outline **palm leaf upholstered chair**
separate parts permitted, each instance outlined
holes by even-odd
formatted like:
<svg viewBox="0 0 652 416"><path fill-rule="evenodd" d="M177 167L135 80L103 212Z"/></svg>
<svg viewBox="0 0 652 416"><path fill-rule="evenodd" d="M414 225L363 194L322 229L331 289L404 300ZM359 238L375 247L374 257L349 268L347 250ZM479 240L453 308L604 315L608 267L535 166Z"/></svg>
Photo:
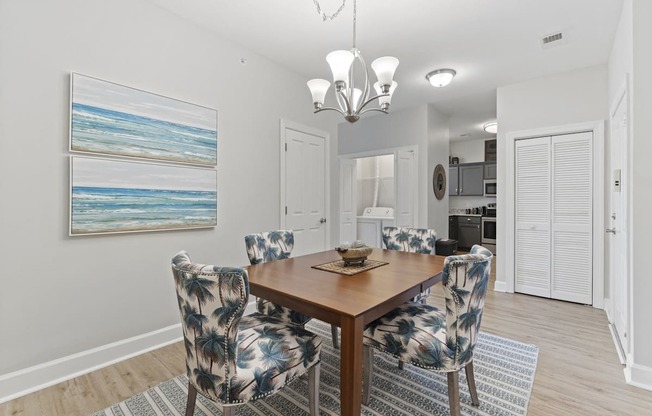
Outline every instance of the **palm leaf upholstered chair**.
<svg viewBox="0 0 652 416"><path fill-rule="evenodd" d="M186 369L189 380L186 416L193 415L197 393L221 404L225 416L232 415L233 406L263 398L274 393L303 374L308 373L310 415L319 415L318 407L321 338L309 331L270 316L256 313L243 317L249 298L249 281L246 269L193 264L186 252L182 251L173 258L172 265L183 330L186 354Z"/></svg>
<svg viewBox="0 0 652 416"><path fill-rule="evenodd" d="M245 238L246 249L249 260L252 265L289 258L293 249L294 243L294 235L292 230L276 230L267 232L246 235ZM297 325L303 326L312 318L308 316L283 306L258 297L257 302L257 310L259 313L269 315ZM337 326L331 325L332 339L334 348L339 349Z"/></svg>
<svg viewBox="0 0 652 416"><path fill-rule="evenodd" d="M368 404L370 396L373 371L373 353L374 349L387 353L403 361L425 368L447 373L449 402L451 415L460 416L459 377L457 372L464 367L472 403L478 407L479 402L474 380L473 367L473 351L478 338L485 297L488 285L492 257L492 253L483 247L476 245L471 248L470 254L447 257L444 264L442 284L446 302L445 312L433 306L410 302L402 305L367 326L364 331L364 372L363 403Z"/></svg>
<svg viewBox="0 0 652 416"><path fill-rule="evenodd" d="M435 255L436 232L431 229L425 229L398 227L384 227L382 236L385 247L389 250L395 250L408 252ZM425 304L430 292L430 287L412 299L415 302L420 302Z"/></svg>

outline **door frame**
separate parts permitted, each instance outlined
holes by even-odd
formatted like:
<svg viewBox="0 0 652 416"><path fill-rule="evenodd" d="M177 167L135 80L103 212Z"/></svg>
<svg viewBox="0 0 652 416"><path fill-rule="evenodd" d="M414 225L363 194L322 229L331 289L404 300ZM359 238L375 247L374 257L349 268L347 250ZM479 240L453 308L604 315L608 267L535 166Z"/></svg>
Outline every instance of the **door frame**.
<svg viewBox="0 0 652 416"><path fill-rule="evenodd" d="M286 199L286 189L287 185L286 180L286 147L285 149L286 138L285 131L290 129L323 138L325 143L324 166L324 205L324 215L327 220L331 219L330 194L330 135L328 132L285 119L280 119L279 144L280 165L279 174L280 178L279 207L279 229L285 229L286 225L286 217L285 213ZM325 229L325 248L331 246L331 226L326 222Z"/></svg>
<svg viewBox="0 0 652 416"><path fill-rule="evenodd" d="M600 309L604 308L604 237L605 221L604 214L605 210L604 189L604 135L605 123L603 119L589 122L510 132L506 134L507 153L506 158L506 183L504 188L499 190L505 193L506 206L504 210L505 214L505 259L506 265L504 287L496 283L496 290L514 293L515 281L515 177L515 140L592 131L593 135L593 223L592 227L593 249L592 257L593 269L593 280L592 307Z"/></svg>
<svg viewBox="0 0 652 416"><path fill-rule="evenodd" d="M379 149L356 153L342 154L338 156L338 167L339 165L339 160L346 159L356 159L388 155L394 155L394 176L396 179L397 169L397 159L399 151L410 151L414 153L415 157L416 168L415 177L418 179L419 175L419 149L418 145L413 145L409 146L404 146L400 147ZM413 214L413 226L418 226L419 222L419 213L418 180L412 182L413 190L412 194L414 197L412 202ZM395 220L396 218L396 210L395 212ZM339 177L338 181L342 179Z"/></svg>
<svg viewBox="0 0 652 416"><path fill-rule="evenodd" d="M626 206L627 214L627 220L625 225L628 236L626 251L627 263L627 272L625 278L627 282L627 293L628 303L626 306L626 329L629 336L628 341L626 346L622 346L625 354L624 360L624 364L629 367L632 363L631 354L634 336L632 323L633 309L633 286L632 282L633 272L633 244L632 229L633 207L632 201L633 195L632 189L633 167L632 136L633 138L632 123L632 105L631 82L630 74L626 73L625 78L616 92L610 101L610 105L609 120L610 122L624 99L627 107L627 138L625 158L626 165L624 168L627 172L627 177L629 180L620 185L626 190L627 196ZM615 302L615 298L613 295L613 276L609 272L609 297L606 301L605 309L610 323L614 322ZM609 190L611 190L613 177L611 177L612 167L612 155L610 154L609 160L610 174L610 181L608 182ZM616 335L612 332L615 344L621 341L616 339ZM608 257L611 262L611 249ZM620 351L617 344L616 346L617 351ZM613 248L610 244L610 249Z"/></svg>

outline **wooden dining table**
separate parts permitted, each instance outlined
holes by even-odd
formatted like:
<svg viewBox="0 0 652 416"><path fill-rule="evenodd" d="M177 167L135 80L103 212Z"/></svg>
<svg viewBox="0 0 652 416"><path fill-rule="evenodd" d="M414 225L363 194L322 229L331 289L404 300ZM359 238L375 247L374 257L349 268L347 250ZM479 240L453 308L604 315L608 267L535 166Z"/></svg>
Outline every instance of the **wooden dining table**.
<svg viewBox="0 0 652 416"><path fill-rule="evenodd" d="M363 348L363 331L365 326L429 287L441 281L441 274L445 257L441 256L411 253L375 248L368 258L388 263L379 267L353 275L340 274L316 269L311 267L340 259L338 253L333 250L249 266L248 271L251 294L266 299L341 328L340 356L340 398L341 416L361 415Z"/></svg>

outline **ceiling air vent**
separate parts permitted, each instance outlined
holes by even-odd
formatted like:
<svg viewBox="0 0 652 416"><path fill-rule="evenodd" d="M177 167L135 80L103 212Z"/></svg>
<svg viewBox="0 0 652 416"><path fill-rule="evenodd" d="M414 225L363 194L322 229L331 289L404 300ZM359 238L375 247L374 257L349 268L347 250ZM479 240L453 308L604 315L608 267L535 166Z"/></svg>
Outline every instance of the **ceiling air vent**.
<svg viewBox="0 0 652 416"><path fill-rule="evenodd" d="M541 38L541 45L542 49L547 49L565 44L565 40L562 32L559 31L554 33L547 35Z"/></svg>

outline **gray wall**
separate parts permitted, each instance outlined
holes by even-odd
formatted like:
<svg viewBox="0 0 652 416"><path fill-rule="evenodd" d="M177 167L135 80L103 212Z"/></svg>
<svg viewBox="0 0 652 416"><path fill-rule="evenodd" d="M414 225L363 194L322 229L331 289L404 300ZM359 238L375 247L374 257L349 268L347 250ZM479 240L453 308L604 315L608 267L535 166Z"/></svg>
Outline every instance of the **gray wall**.
<svg viewBox="0 0 652 416"><path fill-rule="evenodd" d="M448 118L430 106L424 105L396 112L362 119L353 124L343 123L339 124L338 137L339 143L338 150L340 155L353 154L414 145L418 146L418 199L419 211L415 226L434 228L437 232L438 238L448 237L448 196L439 202L435 197L432 186L432 176L435 166L440 163L447 167L449 150Z"/></svg>
<svg viewBox="0 0 652 416"><path fill-rule="evenodd" d="M496 199L497 207L497 253L505 252L506 239L514 237L506 235L506 194L501 185L507 183L507 174L506 161L500 156L506 154L507 150L505 141L507 133L525 130L607 119L608 115L607 105L607 68L603 65L557 74L499 88L497 92L497 117L499 129L497 136L497 174L498 194ZM496 281L504 283L507 264L503 262L496 262Z"/></svg>
<svg viewBox="0 0 652 416"><path fill-rule="evenodd" d="M423 227L428 224L427 211L428 197L426 193L428 161L428 113L426 105L391 113L387 115L380 115L364 118L353 124L347 123L339 123L338 136L338 155L352 154L387 149L392 149L414 145L418 146L418 186L419 194L418 198L419 212L415 225Z"/></svg>
<svg viewBox="0 0 652 416"><path fill-rule="evenodd" d="M337 154L336 119L325 115L313 115L306 80L248 51L220 39L143 0L90 1L0 1L0 137L0 212L1 248L7 257L2 273L3 286L0 292L0 375L176 324L179 320L169 262L174 253L185 248L196 261L226 265L247 265L243 234L275 228L279 226L279 119L284 118L323 129L330 128L332 154ZM69 73L74 71L213 108L219 111L218 176L218 227L214 229L68 238L68 159ZM241 56L248 60L246 67L240 64Z"/></svg>
<svg viewBox="0 0 652 416"><path fill-rule="evenodd" d="M428 106L428 134L429 144L428 149L427 188L425 191L428 197L428 228L436 230L437 238L448 238L448 221L449 203L448 188L443 199L439 200L434 196L433 181L433 175L435 167L439 164L443 165L446 171L448 183L449 166L448 162L449 150L449 118L436 110L433 106Z"/></svg>

